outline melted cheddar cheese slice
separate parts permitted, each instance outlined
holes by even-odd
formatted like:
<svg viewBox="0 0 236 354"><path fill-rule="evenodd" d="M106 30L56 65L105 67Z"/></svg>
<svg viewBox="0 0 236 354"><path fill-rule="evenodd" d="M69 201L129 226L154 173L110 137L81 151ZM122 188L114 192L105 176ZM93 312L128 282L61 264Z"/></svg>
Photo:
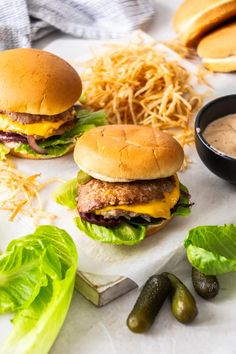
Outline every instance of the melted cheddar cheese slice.
<svg viewBox="0 0 236 354"><path fill-rule="evenodd" d="M65 121L61 120L56 122L44 121L38 123L26 124L22 124L18 122L14 121L14 123L7 115L1 114L0 115L0 130L6 132L10 132L21 133L25 135L34 135L43 136L41 137L47 138L53 135L56 130L60 128L59 127L65 123Z"/></svg>
<svg viewBox="0 0 236 354"><path fill-rule="evenodd" d="M176 185L174 189L170 193L166 192L164 194L164 199L152 200L148 203L143 204L123 205L115 206L111 206L95 211L98 215L110 210L116 210L118 209L141 214L145 214L150 216L154 218L163 218L168 219L172 216L170 211L178 201L180 196L179 181L177 175L175 175L175 181Z"/></svg>

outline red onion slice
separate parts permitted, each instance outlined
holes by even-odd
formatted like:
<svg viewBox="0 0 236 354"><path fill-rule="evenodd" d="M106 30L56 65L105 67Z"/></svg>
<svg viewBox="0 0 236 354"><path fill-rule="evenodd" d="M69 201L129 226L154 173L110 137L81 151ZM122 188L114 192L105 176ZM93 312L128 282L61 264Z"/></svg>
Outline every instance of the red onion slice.
<svg viewBox="0 0 236 354"><path fill-rule="evenodd" d="M28 137L27 135L27 140L29 145L32 149L33 150L38 153L41 154L45 154L43 155L47 154L47 151L39 146L38 145L35 140L34 136L30 135Z"/></svg>
<svg viewBox="0 0 236 354"><path fill-rule="evenodd" d="M0 142L18 142L27 143L27 139L26 136L21 135L17 133L7 132L0 131Z"/></svg>

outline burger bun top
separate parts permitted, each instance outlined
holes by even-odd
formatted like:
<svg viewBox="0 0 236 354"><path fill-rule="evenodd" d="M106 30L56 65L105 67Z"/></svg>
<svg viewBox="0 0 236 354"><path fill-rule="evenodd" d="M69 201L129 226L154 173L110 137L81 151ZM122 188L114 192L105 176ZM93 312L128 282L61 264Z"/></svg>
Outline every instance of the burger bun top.
<svg viewBox="0 0 236 354"><path fill-rule="evenodd" d="M183 150L179 143L172 137L151 127L136 125L109 125L98 127L86 132L77 140L74 152L74 158L79 167L94 178L110 182L129 182L135 180L148 180L167 177L176 173L180 168L183 162L184 155Z"/></svg>
<svg viewBox="0 0 236 354"><path fill-rule="evenodd" d="M80 77L70 64L57 56L43 50L28 48L20 48L16 49L12 49L0 52L0 93L0 109L5 111L45 115L53 115L61 113L67 110L77 101L81 94L82 88Z"/></svg>

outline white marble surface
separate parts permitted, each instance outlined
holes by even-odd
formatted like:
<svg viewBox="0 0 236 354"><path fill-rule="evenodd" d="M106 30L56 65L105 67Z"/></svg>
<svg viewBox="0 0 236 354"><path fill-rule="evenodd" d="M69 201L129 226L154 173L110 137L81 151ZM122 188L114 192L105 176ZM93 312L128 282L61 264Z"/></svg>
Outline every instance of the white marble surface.
<svg viewBox="0 0 236 354"><path fill-rule="evenodd" d="M69 312L63 327L50 353L55 354L155 354L190 354L203 354L207 353L226 354L234 354L236 345L235 330L236 306L236 275L225 275L220 277L221 289L220 293L216 299L207 302L196 296L199 310L199 314L195 322L189 326L180 325L171 315L169 303L167 301L150 331L144 335L133 334L126 327L126 318L134 303L139 291L135 290L102 308L98 309L75 292ZM236 187L228 184L214 176L203 166L195 152L191 150L193 165L180 177L189 188L196 204L190 217L185 223L183 228L181 221L175 220L165 232L167 237L174 237L180 246L187 232L190 227L202 224L215 223L215 224L235 222L234 204ZM37 47L44 48L57 54L68 60L81 60L86 57L87 51L83 49L88 46L93 47L97 42L92 41L88 42L56 33L37 43ZM156 0L157 13L152 25L146 31L156 38L164 40L173 37L174 33L171 27L171 17L180 0L170 1ZM218 74L211 77L210 80L215 90L214 94L218 96L235 92L235 74L227 75ZM192 288L190 280L190 266L186 260L180 257L177 261L165 266L165 270L170 269ZM143 279L155 270L156 264L154 260L144 274L141 266L139 270L138 279ZM6 321L5 317L0 319L0 341L3 337ZM33 168L35 173L39 168L36 162L29 162L28 169ZM149 241L158 252L158 241L154 239ZM1 247L5 246L8 241L7 237L2 237ZM127 265L127 272L132 274L132 263ZM68 166L68 174L74 171L74 167ZM18 236L12 224L12 235ZM149 248L143 244L144 250ZM81 251L80 260L84 256ZM0 226L1 231L4 226Z"/></svg>

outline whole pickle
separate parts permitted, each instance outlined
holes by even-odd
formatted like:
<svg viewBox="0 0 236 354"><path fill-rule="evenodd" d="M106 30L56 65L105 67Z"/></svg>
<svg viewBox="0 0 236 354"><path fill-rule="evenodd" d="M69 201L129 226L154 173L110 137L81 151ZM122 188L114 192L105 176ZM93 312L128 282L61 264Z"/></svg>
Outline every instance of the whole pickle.
<svg viewBox="0 0 236 354"><path fill-rule="evenodd" d="M171 295L171 304L172 312L176 319L180 322L186 324L192 322L196 316L198 312L195 300L193 296L185 285L174 275L170 273L163 273L164 276L170 280L172 288Z"/></svg>
<svg viewBox="0 0 236 354"><path fill-rule="evenodd" d="M171 290L171 284L169 280L165 277L161 275L153 275L148 279L143 288L132 310L127 319L127 325L130 330L136 333L142 333L148 330L152 325L157 314L161 308L165 300L169 294Z"/></svg>
<svg viewBox="0 0 236 354"><path fill-rule="evenodd" d="M219 283L216 277L217 276L209 275L205 275L198 270L196 268L192 267L192 281L195 291L197 292L199 296L203 297L205 299L209 299L214 297L218 294L219 290Z"/></svg>

